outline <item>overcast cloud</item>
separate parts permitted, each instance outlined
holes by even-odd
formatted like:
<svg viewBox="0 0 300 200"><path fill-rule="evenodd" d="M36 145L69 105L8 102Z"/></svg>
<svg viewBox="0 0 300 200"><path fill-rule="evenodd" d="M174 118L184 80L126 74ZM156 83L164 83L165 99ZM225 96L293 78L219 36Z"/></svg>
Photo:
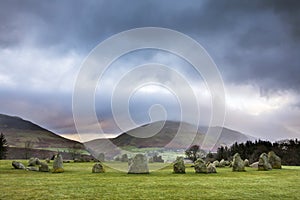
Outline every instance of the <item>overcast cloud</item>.
<svg viewBox="0 0 300 200"><path fill-rule="evenodd" d="M225 84L227 116L225 122L225 126L254 136L273 140L299 137L300 133L300 65L300 2L296 0L257 0L247 1L239 0L219 1L215 0L197 1L133 1L80 1L22 1L8 0L0 2L0 113L15 115L31 120L57 133L70 134L75 132L72 114L72 95L74 84L82 63L92 49L102 41L119 32L134 28L154 26L173 29L188 35L200 43L207 51L218 66ZM110 90L120 75L138 63L149 62L161 62L176 69L196 83L194 86L202 100L199 104L203 115L210 116L209 103L210 99L205 87L197 78L187 64L165 53L159 52L135 53L136 57L123 58L109 71L96 95L96 112L109 135L121 132L113 123L110 107ZM130 108L133 118L138 123L149 121L148 110L151 104L159 103L166 106L169 119L176 119L178 114L176 98L169 93L165 95L170 97L160 98L164 91L155 92L141 90L132 97ZM206 125L209 117L204 117L201 122ZM170 73L162 76L167 79ZM149 99L149 92L153 98Z"/></svg>

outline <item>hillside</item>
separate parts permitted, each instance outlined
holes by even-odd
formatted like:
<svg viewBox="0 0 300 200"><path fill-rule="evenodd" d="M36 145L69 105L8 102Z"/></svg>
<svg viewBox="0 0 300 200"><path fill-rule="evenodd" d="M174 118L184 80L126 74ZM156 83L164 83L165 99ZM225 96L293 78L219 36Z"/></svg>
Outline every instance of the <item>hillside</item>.
<svg viewBox="0 0 300 200"><path fill-rule="evenodd" d="M151 124L147 124L136 128L121 134L118 137L109 139L99 139L87 142L86 145L97 152L105 152L108 148L110 142L119 147L132 146L140 148L151 147L164 147L168 148L177 149L183 148L184 144L191 143L190 139L194 139L193 144L202 144L202 149L216 151L221 145L225 146L229 146L236 142L240 143L249 140L254 140L255 138L227 128L217 127L211 127L211 135L206 134L208 127L196 127L190 124L186 123L182 123L182 134L176 135L178 129L180 124L179 122L167 121L162 128L156 135L146 138L139 137L139 134L143 134L144 130L150 131L144 128L152 127L154 131L158 128L162 126L162 122L155 122ZM215 139L215 135L220 131L221 133L218 139ZM192 130L195 130L198 129L197 134Z"/></svg>
<svg viewBox="0 0 300 200"><path fill-rule="evenodd" d="M84 149L84 146L79 142L67 139L56 134L29 121L23 119L19 117L10 116L2 114L0 114L0 132L2 132L7 140L10 147L17 147L24 148L26 143L30 143L31 148L71 148L75 146L75 145L80 146L81 149Z"/></svg>

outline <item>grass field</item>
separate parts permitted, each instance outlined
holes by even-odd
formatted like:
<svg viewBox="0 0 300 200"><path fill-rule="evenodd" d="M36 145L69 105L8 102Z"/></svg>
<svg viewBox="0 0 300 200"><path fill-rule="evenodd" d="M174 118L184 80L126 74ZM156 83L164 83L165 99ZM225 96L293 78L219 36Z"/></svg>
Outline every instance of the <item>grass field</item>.
<svg viewBox="0 0 300 200"><path fill-rule="evenodd" d="M18 170L12 170L11 161L0 160L0 199L102 199L300 199L300 167L292 167L284 166L282 170L262 171L256 171L255 169L247 168L247 172L231 172L231 168L217 168L218 174L195 174L193 168L187 167L187 174L172 174L172 166L148 174L140 175L128 174L106 167L106 173L100 174L95 174L91 173L91 169L94 163L64 163L65 172L60 174L37 172ZM118 163L113 164L118 166Z"/></svg>

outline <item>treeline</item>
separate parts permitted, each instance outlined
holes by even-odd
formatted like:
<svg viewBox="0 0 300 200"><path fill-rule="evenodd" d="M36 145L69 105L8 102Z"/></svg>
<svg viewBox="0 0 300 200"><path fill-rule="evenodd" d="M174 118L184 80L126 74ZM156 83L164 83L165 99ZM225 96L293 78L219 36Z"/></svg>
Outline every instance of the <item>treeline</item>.
<svg viewBox="0 0 300 200"><path fill-rule="evenodd" d="M282 160L282 165L291 165L296 166L294 165L300 166L300 142L296 139L294 140L288 140L277 142L272 143L268 141L256 140L256 142L248 141L244 143L237 144L239 143L235 143L230 147L226 147L228 146L218 148L216 158L218 160L224 159L225 160L231 160L235 153L239 153L242 159L248 159L252 163L258 161L259 157L263 152L267 153L270 151L274 151Z"/></svg>

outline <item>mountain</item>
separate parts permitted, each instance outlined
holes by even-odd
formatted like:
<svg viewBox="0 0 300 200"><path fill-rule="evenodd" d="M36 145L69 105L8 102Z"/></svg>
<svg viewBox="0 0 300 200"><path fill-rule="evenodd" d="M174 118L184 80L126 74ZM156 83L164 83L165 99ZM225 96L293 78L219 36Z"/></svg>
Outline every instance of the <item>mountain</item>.
<svg viewBox="0 0 300 200"><path fill-rule="evenodd" d="M211 127L209 134L206 133L209 127L199 127L186 123L181 123L181 133L177 134L178 129L180 126L180 122L170 121L163 122L160 121L149 124L147 124L133 129L121 134L115 138L105 139L99 139L90 141L85 144L90 148L99 152L105 152L109 147L109 143L111 143L118 147L134 146L139 148L148 147L162 147L176 149L180 149L186 146L186 144L200 144L201 148L207 150L216 151L218 147L223 146L229 146L236 142L240 143L249 140L254 140L255 138L227 128L221 127ZM161 130L151 137L145 137L150 134L152 129L152 132L156 132L156 130Z"/></svg>
<svg viewBox="0 0 300 200"><path fill-rule="evenodd" d="M15 147L24 148L26 143L30 143L30 148L72 148L76 145L82 149L85 147L79 142L67 139L56 134L31 122L15 116L11 116L0 114L0 131L4 134L7 141L10 147Z"/></svg>

